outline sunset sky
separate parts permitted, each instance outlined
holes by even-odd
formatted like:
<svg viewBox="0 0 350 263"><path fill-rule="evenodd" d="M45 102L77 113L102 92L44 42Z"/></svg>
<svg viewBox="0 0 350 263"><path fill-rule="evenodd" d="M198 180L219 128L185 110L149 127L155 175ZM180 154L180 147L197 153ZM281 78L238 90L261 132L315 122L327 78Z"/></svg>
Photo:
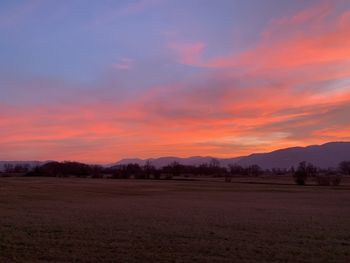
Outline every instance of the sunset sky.
<svg viewBox="0 0 350 263"><path fill-rule="evenodd" d="M0 160L74 160L93 163L107 163L130 157L189 156L199 155L203 156L232 157L293 146L302 146L333 141L350 141L350 1L342 0L110 0L89 1L82 0L0 0Z"/></svg>

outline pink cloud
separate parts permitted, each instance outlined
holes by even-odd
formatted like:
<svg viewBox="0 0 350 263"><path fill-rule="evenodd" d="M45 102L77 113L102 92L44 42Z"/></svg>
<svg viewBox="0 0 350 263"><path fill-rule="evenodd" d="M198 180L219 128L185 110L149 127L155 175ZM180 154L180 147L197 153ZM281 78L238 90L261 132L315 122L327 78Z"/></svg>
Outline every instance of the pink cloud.
<svg viewBox="0 0 350 263"><path fill-rule="evenodd" d="M189 65L194 65L199 64L199 60L202 53L205 47L205 44L201 42L197 42L193 43L173 43L168 46L176 52L178 62L182 64Z"/></svg>
<svg viewBox="0 0 350 263"><path fill-rule="evenodd" d="M49 105L38 104L16 107L9 105L0 105L0 146L2 150L0 159L71 159L95 162L110 162L127 156L150 157L165 155L187 156L192 155L235 156L258 151L267 151L290 146L320 143L335 139L344 140L349 138L350 87L345 82L340 88L333 83L350 78L349 12L330 15L329 8L323 8L304 11L268 25L269 35L264 35L253 49L205 61L201 56L205 47L201 42L182 42L169 45L177 54L178 62L186 65L203 66L216 69L183 80L158 86L117 101L103 83L91 93L87 91L81 92L78 100L59 100ZM68 84L44 81L30 83L26 80L23 89L38 91L38 85L57 86ZM116 63L115 68L128 69L132 61L125 59ZM100 94L107 90L105 97Z"/></svg>
<svg viewBox="0 0 350 263"><path fill-rule="evenodd" d="M350 11L345 12L342 16L341 16L339 20L339 24L340 28L344 28L343 29L349 26L350 22Z"/></svg>
<svg viewBox="0 0 350 263"><path fill-rule="evenodd" d="M283 29L286 27L292 27L296 29L299 27L308 26L317 22L319 23L330 15L333 10L333 6L327 3L321 3L323 4L316 5L310 8L305 10L301 10L301 11L293 15L271 20L266 29L262 32L262 36L267 38L272 37L272 35L278 32L283 33Z"/></svg>
<svg viewBox="0 0 350 263"><path fill-rule="evenodd" d="M287 69L295 69L301 66L310 65L316 65L328 63L335 63L343 61L349 61L350 57L350 39L347 37L350 32L350 21L347 19L348 11L336 16L336 19L333 18L334 13L334 9L329 6L319 5L308 10L304 10L290 17L286 17L282 19L273 21L264 32L260 41L255 48L249 49L243 52L232 54L226 57L214 58L202 64L204 66L220 68L244 67L252 69L262 69L271 70L276 69L280 70Z"/></svg>

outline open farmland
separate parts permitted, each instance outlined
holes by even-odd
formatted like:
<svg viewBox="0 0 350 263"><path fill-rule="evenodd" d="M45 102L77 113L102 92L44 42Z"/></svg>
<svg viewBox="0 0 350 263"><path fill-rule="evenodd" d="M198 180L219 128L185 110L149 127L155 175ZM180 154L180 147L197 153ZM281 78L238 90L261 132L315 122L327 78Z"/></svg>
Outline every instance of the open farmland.
<svg viewBox="0 0 350 263"><path fill-rule="evenodd" d="M61 178L16 178L0 178L0 262L350 262L350 185L346 183L339 187L295 186L289 180L264 183L244 182L240 178L231 183L226 183L215 181L176 181L124 180Z"/></svg>

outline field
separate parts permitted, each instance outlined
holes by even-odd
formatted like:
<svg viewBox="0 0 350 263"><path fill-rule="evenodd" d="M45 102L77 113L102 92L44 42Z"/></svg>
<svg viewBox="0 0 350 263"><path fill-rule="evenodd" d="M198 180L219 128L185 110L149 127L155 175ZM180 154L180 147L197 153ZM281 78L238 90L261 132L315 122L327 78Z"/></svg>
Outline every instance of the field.
<svg viewBox="0 0 350 263"><path fill-rule="evenodd" d="M292 185L291 180L247 182L238 179L231 183L215 181L159 181L63 178L22 178L0 178L0 262L350 262L350 184L337 187L298 186Z"/></svg>

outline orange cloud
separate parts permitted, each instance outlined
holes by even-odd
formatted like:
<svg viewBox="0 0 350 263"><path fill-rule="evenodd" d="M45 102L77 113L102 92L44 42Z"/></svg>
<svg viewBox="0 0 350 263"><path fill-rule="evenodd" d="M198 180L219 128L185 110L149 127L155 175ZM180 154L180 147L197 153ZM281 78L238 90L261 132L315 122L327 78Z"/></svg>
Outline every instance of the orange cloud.
<svg viewBox="0 0 350 263"><path fill-rule="evenodd" d="M60 160L71 159L93 162L111 162L124 157L153 157L165 155L189 156L193 155L234 156L298 145L304 145L325 142L331 140L348 140L350 123L348 116L350 109L350 27L349 11L337 15L332 7L324 6L309 10L305 10L292 16L271 22L255 47L246 51L204 61L201 55L205 47L204 43L174 44L169 46L176 51L178 63L208 68L210 70L180 81L151 88L139 94L134 93L122 100L115 101L107 95L100 100L89 100L83 97L78 100L68 100L51 105L19 107L0 105L0 146L3 150L0 154L0 159L55 159ZM102 95L97 90L92 96L97 98Z"/></svg>

